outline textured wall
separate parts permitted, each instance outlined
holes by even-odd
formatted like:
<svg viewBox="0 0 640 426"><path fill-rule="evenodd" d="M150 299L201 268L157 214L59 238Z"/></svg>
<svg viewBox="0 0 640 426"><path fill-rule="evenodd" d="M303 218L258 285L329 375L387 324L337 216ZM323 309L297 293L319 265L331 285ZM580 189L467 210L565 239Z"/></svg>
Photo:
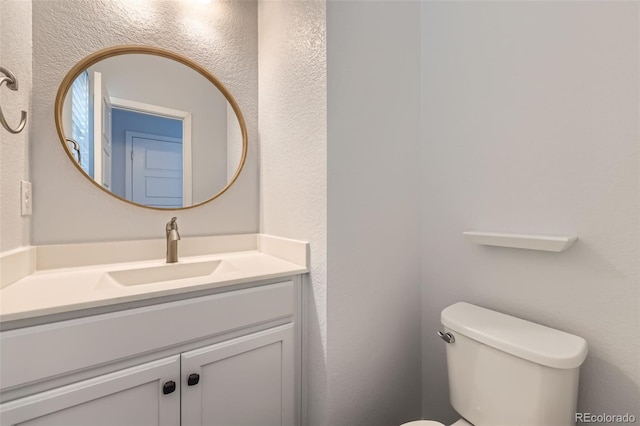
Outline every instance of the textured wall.
<svg viewBox="0 0 640 426"><path fill-rule="evenodd" d="M325 1L265 1L259 3L260 129L261 173L261 232L309 241L311 248L310 298L308 308L309 328L306 336L309 349L307 375L309 387L308 394L308 418L311 425L326 424L326 374L325 369L327 321L326 309L327 297L327 234L327 204L326 76Z"/></svg>
<svg viewBox="0 0 640 426"><path fill-rule="evenodd" d="M30 109L32 79L31 36L32 6L30 1L14 1L0 0L0 65L14 73L18 81L19 91L10 91L4 84L0 92L0 104L9 124L15 128L20 120L20 111L25 110L29 114L27 118L27 127L20 134L11 134L0 126L0 252L30 244L30 217L21 217L20 192L20 180L29 180L29 154L28 140L32 125L32 117Z"/></svg>
<svg viewBox="0 0 640 426"><path fill-rule="evenodd" d="M613 414L630 412L639 417L640 386L639 177L638 133L639 101L639 2L424 2L423 7L423 118L422 167L423 239L423 415L447 421L455 416L448 403L444 344L435 337L441 309L461 299L583 336L588 342L590 351L582 370L578 411ZM554 253L476 246L464 240L460 233L469 230L578 235L579 241L565 253Z"/></svg>
<svg viewBox="0 0 640 426"><path fill-rule="evenodd" d="M384 426L395 425L420 418L421 369L419 210L420 70L420 2L369 1L363 2L327 2L328 195L328 339L329 425L343 426L354 425Z"/></svg>
<svg viewBox="0 0 640 426"><path fill-rule="evenodd" d="M164 224L171 215L178 215L181 232L184 236L257 232L258 220L257 77L257 3L250 1L217 1L210 4L178 1L110 1L106 0L80 1L34 0L33 5L33 82L34 90L32 132L32 172L34 187L34 208L32 243L36 244L150 238L163 235ZM249 151L244 170L232 188L215 201L195 209L178 212L159 212L129 205L107 195L81 176L63 152L54 128L53 105L58 85L70 67L87 55L102 48L123 44L144 44L161 47L184 54L208 69L226 85L239 103L248 125Z"/></svg>

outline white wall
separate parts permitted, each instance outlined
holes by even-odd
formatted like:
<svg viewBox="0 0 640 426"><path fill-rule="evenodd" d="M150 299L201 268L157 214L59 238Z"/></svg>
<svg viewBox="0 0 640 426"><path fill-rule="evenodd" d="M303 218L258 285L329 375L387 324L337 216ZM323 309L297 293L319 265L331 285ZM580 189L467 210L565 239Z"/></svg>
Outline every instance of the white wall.
<svg viewBox="0 0 640 426"><path fill-rule="evenodd" d="M153 238L164 235L164 225L171 215L177 215L182 236L257 232L259 223L257 123L257 3L241 1L218 1L208 4L196 2L139 2L98 0L86 1L34 0L33 5L33 85L35 93L32 118L32 164L34 189L33 244ZM145 44L161 47L184 54L208 69L226 85L238 102L247 122L249 141L249 151L244 170L234 185L216 201L192 210L180 211L156 211L128 205L104 193L83 177L64 154L54 128L53 105L58 86L67 71L78 61L96 50L120 44Z"/></svg>
<svg viewBox="0 0 640 426"><path fill-rule="evenodd" d="M307 316L309 323L306 336L309 354L306 371L308 382L308 419L310 425L326 425L326 386L327 292L327 150L325 1L260 1L259 6L259 69L260 152L261 164L261 232L309 241L311 254L310 293Z"/></svg>
<svg viewBox="0 0 640 426"><path fill-rule="evenodd" d="M89 72L97 71L103 73L102 77L110 96L187 112L191 113L192 163L192 191L194 204L207 200L221 191L227 184L227 101L223 94L203 76L185 65L167 58L150 55L135 54L110 57L95 64L89 68ZM231 117L235 118L234 110Z"/></svg>
<svg viewBox="0 0 640 426"><path fill-rule="evenodd" d="M312 264L309 307L308 419L310 425L384 425L397 424L420 417L420 301L418 168L420 81L420 3L368 2L330 2L325 6L324 2L265 1L259 4L259 63L261 170L261 231L310 241ZM325 49L325 18L327 45Z"/></svg>
<svg viewBox="0 0 640 426"><path fill-rule="evenodd" d="M420 3L387 1L347 2L327 2L328 198L328 335L329 425L341 426L354 425L396 425L420 418L421 369L419 214L420 64Z"/></svg>
<svg viewBox="0 0 640 426"><path fill-rule="evenodd" d="M20 134L11 134L0 126L0 252L28 245L30 241L30 217L21 217L20 190L20 180L29 180L29 153L28 140L31 127L31 103L32 69L31 46L32 42L31 23L32 6L30 1L0 1L0 65L13 73L18 81L18 92L10 90L4 84L0 92L0 105L7 121L14 129L19 124L22 110L28 112L26 128Z"/></svg>
<svg viewBox="0 0 640 426"><path fill-rule="evenodd" d="M423 415L443 421L455 418L448 404L444 344L435 336L442 308L461 299L580 335L588 341L590 351L582 370L578 410L594 413L622 414L629 412L639 416L640 387L639 172L638 140L639 94L639 2L423 2L423 29L422 204L423 318ZM579 242L562 254L477 246L462 239L461 231L477 230L578 235Z"/></svg>

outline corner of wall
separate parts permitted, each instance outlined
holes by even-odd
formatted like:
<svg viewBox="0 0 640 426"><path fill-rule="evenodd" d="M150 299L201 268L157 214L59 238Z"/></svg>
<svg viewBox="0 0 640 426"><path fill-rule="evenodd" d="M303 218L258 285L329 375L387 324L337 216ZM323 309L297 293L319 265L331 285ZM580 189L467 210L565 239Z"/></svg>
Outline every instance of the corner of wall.
<svg viewBox="0 0 640 426"><path fill-rule="evenodd" d="M260 232L309 242L311 255L310 273L305 281L309 296L306 304L308 357L307 364L306 419L310 425L327 425L326 403L327 399L326 342L327 336L327 256L326 153L327 149L326 100L326 1L259 1L259 102L260 166Z"/></svg>

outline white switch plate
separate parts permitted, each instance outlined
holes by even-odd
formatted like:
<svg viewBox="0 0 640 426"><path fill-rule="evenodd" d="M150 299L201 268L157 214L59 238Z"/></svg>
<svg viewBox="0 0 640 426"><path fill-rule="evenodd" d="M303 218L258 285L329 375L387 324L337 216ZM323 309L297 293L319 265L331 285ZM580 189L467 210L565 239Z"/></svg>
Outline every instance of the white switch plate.
<svg viewBox="0 0 640 426"><path fill-rule="evenodd" d="M32 215L32 184L27 181L20 181L21 195L21 216L27 216Z"/></svg>

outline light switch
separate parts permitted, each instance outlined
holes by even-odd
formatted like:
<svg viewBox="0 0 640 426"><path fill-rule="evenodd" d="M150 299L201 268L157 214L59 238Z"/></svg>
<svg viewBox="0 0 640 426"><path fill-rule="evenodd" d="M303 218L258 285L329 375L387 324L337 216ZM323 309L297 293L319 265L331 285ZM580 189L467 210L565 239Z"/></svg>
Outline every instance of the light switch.
<svg viewBox="0 0 640 426"><path fill-rule="evenodd" d="M27 181L20 181L21 195L21 216L27 216L32 215L32 184Z"/></svg>

